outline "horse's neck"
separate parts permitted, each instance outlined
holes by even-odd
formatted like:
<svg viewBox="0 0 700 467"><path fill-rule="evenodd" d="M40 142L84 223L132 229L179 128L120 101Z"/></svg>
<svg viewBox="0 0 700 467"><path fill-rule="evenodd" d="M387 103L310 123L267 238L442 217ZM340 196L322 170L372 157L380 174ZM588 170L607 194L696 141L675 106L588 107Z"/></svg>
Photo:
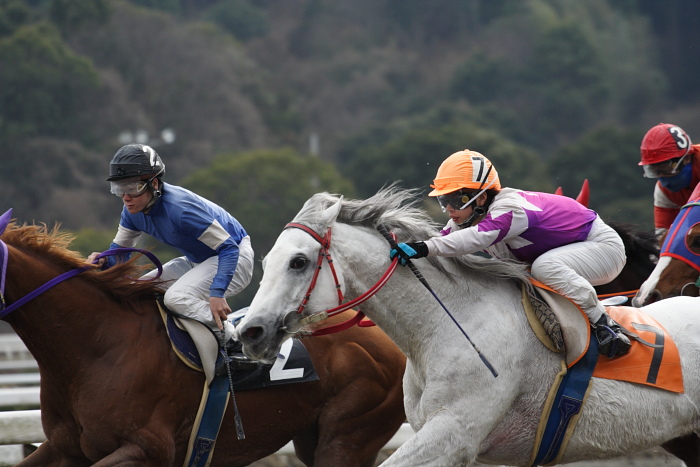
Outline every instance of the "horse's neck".
<svg viewBox="0 0 700 467"><path fill-rule="evenodd" d="M425 348L428 337L440 332L438 328L444 314L439 304L407 267L398 266L397 270L384 286L377 292L375 300L370 300L360 307L384 332L388 334L404 353L411 359L419 358L416 350ZM345 278L350 295L354 297L366 292L384 273L386 265L378 266L371 261L358 266L356 271ZM372 256L364 254L365 258ZM436 317L436 312L441 314Z"/></svg>
<svg viewBox="0 0 700 467"><path fill-rule="evenodd" d="M450 280L440 272L423 264L421 269L435 296L417 279L409 269L400 266L389 281L377 294L377 300L372 300L361 308L381 329L385 331L414 364L433 358L426 353L437 355L449 351L447 344L455 338L460 351L469 346L466 334L478 344L487 353L496 354L509 345L513 335L523 336L519 343L536 338L527 324L519 290L515 285L503 280L481 281L475 274L471 277L457 277L457 282ZM354 294L362 293L384 272L381 267L367 263L358 268L354 276L352 288ZM465 272L452 271L459 275Z"/></svg>
<svg viewBox="0 0 700 467"><path fill-rule="evenodd" d="M83 357L96 351L95 343L112 333L119 332L118 320L128 319L124 313L118 313L118 305L91 286L77 278L72 278L45 291L8 315L5 320L10 324L41 366L47 366L73 359L78 362ZM61 273L61 271L47 270L23 258L21 262L16 255L8 268L6 282L6 295L8 303L12 303L31 293Z"/></svg>

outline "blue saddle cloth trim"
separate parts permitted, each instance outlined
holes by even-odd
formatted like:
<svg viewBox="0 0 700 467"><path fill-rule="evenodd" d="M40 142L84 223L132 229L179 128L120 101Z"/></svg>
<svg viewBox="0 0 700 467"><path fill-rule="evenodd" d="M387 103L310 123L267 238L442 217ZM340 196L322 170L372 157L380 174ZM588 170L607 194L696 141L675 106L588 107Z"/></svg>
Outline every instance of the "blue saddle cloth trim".
<svg viewBox="0 0 700 467"><path fill-rule="evenodd" d="M599 357L598 342L593 332L591 332L589 347L585 355L574 365L568 369L567 373L562 379L553 403L553 408L550 413L533 466L547 464L557 458L569 424L573 416L580 412L588 386Z"/></svg>
<svg viewBox="0 0 700 467"><path fill-rule="evenodd" d="M208 395L201 420L193 446L192 452L187 465L190 467L203 467L207 465L213 450L224 415L227 404L229 388L228 378L226 374L214 378L210 386Z"/></svg>

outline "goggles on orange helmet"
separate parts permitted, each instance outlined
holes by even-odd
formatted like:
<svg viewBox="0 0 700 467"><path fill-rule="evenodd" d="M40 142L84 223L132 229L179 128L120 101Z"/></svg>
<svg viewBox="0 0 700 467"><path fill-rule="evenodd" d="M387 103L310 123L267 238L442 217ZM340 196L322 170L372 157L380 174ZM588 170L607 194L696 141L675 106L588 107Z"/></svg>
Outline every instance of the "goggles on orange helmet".
<svg viewBox="0 0 700 467"><path fill-rule="evenodd" d="M443 212L447 212L447 207L450 206L455 210L465 209L470 203L469 203L474 197L475 192L466 192L462 190L458 190L458 191L442 195L437 196L437 200L439 203Z"/></svg>
<svg viewBox="0 0 700 467"><path fill-rule="evenodd" d="M486 172L478 189L467 192L461 189L457 191L443 195L438 195L437 198L443 212L446 212L449 204L454 210L460 210L465 209L477 198L495 184L497 178L495 178L484 188L484 184L488 181L488 177L493 167L491 164Z"/></svg>
<svg viewBox="0 0 700 467"><path fill-rule="evenodd" d="M673 176L679 173L687 154L679 158L674 158L654 164L643 165L644 176L648 178L660 178Z"/></svg>

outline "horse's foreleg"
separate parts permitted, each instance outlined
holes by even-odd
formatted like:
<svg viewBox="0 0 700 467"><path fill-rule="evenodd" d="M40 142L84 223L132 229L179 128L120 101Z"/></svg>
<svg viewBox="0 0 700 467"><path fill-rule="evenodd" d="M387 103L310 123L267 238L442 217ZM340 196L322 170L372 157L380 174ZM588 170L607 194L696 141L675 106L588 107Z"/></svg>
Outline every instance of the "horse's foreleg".
<svg viewBox="0 0 700 467"><path fill-rule="evenodd" d="M410 438L380 466L385 467L420 467L466 466L474 462L477 455L478 443L476 439L469 440L465 438L465 433L470 432L456 421L454 414L443 413L427 421L423 427Z"/></svg>
<svg viewBox="0 0 700 467"><path fill-rule="evenodd" d="M160 446L156 445L150 446L148 450L136 444L127 444L123 445L111 454L103 458L92 466L95 467L118 467L135 466L146 467L151 466L156 467L160 467L168 465L173 465L174 459L174 446L172 450L167 450L163 444L159 442Z"/></svg>
<svg viewBox="0 0 700 467"><path fill-rule="evenodd" d="M64 455L55 449L53 445L48 440L40 445L37 449L21 462L16 465L16 467L56 467L64 465L69 465L77 467L93 465L88 459L78 459Z"/></svg>

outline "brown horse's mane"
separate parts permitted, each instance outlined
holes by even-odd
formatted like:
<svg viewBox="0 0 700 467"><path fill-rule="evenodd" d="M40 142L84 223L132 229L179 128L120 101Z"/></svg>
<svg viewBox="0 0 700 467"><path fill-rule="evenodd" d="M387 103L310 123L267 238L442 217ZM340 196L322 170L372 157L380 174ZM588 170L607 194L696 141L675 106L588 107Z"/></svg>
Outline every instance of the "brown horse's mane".
<svg viewBox="0 0 700 467"><path fill-rule="evenodd" d="M8 244L45 262L49 262L61 269L68 270L85 267L85 259L80 253L67 249L75 237L71 234L60 230L60 225L56 224L53 228L48 228L46 224L34 225L23 224L19 225L13 220L8 225L5 231L0 238ZM130 302L147 298L152 299L159 290L157 281L136 281L146 268L136 262L137 257L103 271L96 268L82 273L80 277L119 301Z"/></svg>

